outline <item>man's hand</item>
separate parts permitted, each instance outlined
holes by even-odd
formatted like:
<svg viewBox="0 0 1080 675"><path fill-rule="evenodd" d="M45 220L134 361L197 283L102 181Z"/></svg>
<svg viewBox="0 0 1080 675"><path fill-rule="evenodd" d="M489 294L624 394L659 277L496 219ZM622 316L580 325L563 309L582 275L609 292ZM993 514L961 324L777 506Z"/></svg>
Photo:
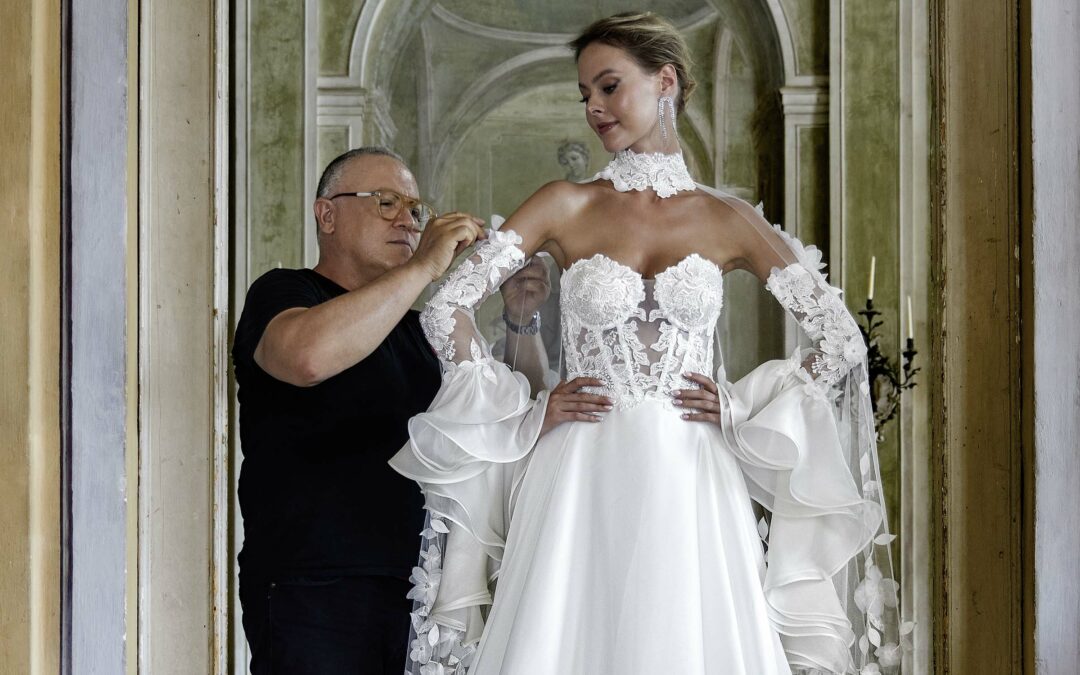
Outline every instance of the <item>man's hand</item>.
<svg viewBox="0 0 1080 675"><path fill-rule="evenodd" d="M443 275L458 254L476 241L487 237L483 229L484 221L462 212L453 212L441 216L429 222L420 239L417 248L408 264L419 266L429 274L432 282Z"/></svg>
<svg viewBox="0 0 1080 675"><path fill-rule="evenodd" d="M562 422L571 421L600 422L602 419L597 413L609 412L612 408L612 402L608 397L580 392L583 387L595 387L604 385L601 381L594 378L579 377L569 381L560 382L551 392L548 398L545 416L540 434L542 436Z"/></svg>
<svg viewBox="0 0 1080 675"><path fill-rule="evenodd" d="M547 266L538 256L534 256L528 264L504 282L501 289L507 317L516 324L526 324L530 322L533 315L550 295L551 287Z"/></svg>

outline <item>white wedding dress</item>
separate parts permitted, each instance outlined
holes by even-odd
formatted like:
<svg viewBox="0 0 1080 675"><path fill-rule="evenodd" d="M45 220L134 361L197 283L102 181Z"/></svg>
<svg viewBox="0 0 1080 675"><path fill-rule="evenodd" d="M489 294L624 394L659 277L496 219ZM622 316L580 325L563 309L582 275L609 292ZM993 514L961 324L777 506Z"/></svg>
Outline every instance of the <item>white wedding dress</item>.
<svg viewBox="0 0 1080 675"><path fill-rule="evenodd" d="M874 544L887 544L872 437L868 444L861 411L865 400L864 343L838 292L825 284L816 252L769 228L762 235L779 258L767 286L813 340L814 350L764 364L734 385L725 379L714 335L723 304L723 275L717 265L693 253L651 280L601 254L575 262L562 275L560 297L565 378L598 377L616 406L598 423L563 423L539 439L547 392L532 402L526 378L493 359L472 320L472 311L526 260L518 234L495 230L436 292L421 320L445 366L443 386L428 411L410 422L410 442L390 463L423 486L430 514L420 566L414 571L414 639L410 647L410 672L435 675L545 675L592 674L769 675L796 672L878 672L898 663L895 585L874 563ZM621 154L602 175L618 189L654 189L659 196L694 188L680 157ZM714 374L720 386L723 424L683 421L668 392L687 387L686 372ZM740 214L759 227L760 216L743 202L732 201ZM771 526L754 518L754 499L770 512Z"/></svg>

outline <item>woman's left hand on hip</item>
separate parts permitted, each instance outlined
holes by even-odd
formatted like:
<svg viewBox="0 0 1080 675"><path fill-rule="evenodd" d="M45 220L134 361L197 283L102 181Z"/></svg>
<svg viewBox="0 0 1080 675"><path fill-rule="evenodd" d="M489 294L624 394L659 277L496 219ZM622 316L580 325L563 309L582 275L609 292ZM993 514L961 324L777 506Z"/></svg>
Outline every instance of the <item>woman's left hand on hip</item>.
<svg viewBox="0 0 1080 675"><path fill-rule="evenodd" d="M721 407L718 392L717 384L710 378L701 374L689 372L682 374L684 378L699 385L700 388L673 390L674 405L686 409L681 418L690 421L701 421L719 424Z"/></svg>

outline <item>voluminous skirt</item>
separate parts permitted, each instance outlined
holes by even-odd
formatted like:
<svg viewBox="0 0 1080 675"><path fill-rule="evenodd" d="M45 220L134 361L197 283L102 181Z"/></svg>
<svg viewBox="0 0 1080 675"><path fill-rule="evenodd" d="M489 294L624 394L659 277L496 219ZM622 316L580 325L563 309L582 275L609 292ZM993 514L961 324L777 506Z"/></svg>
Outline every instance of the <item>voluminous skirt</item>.
<svg viewBox="0 0 1080 675"><path fill-rule="evenodd" d="M832 403L799 377L798 359L765 363L737 383L721 385L721 425L687 421L668 400L652 395L630 408L608 412L601 423L567 422L540 437L547 392L531 401L526 378L497 364L467 362L449 369L430 410L410 420L410 441L390 462L396 470L422 484L431 518L412 596L422 604L414 614L413 662L427 672L479 675L538 675L617 674L769 675L814 669L835 673L851 671L852 626L833 579L872 540L882 521L882 509L858 494L840 441ZM756 501L771 513L767 568L751 505Z"/></svg>
<svg viewBox="0 0 1080 675"><path fill-rule="evenodd" d="M786 674L791 672L776 630L769 621L762 588L765 572L762 545L742 472L716 425L682 420L678 409L661 400L648 399L633 408L609 412L601 423L576 422L560 425L538 441L520 485L492 607L470 675L564 675L573 673Z"/></svg>

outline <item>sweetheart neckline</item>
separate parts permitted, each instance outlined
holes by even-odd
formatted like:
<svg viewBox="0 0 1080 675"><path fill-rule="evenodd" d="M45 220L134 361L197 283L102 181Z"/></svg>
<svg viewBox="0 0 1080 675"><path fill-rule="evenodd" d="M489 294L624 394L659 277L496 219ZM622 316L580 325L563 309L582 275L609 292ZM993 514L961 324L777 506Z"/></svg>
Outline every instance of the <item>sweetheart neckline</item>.
<svg viewBox="0 0 1080 675"><path fill-rule="evenodd" d="M563 270L563 274L572 270L580 264L600 258L608 261L613 264L630 272L636 276L643 282L655 282L662 276L680 267L685 263L694 258L700 259L710 264L719 272L723 275L723 272L719 265L695 252L688 254L675 263L665 268L650 278L646 277L631 266L614 259L601 252L598 252L587 258L580 258L576 260Z"/></svg>

